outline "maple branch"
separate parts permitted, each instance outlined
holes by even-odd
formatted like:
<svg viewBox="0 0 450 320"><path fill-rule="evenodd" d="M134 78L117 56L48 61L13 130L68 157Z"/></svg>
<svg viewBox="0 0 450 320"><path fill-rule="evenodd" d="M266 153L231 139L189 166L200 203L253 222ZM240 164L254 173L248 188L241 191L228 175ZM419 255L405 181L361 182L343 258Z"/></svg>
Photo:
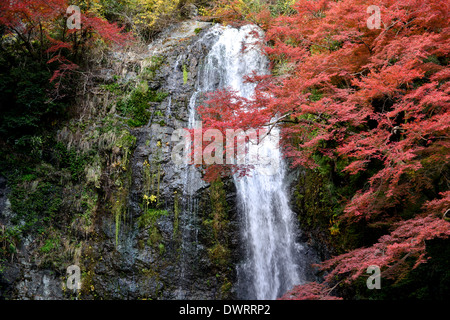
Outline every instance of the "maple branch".
<svg viewBox="0 0 450 320"><path fill-rule="evenodd" d="M291 123L295 124L304 123L315 125L319 124L318 123L314 121L305 119L295 118L293 119L295 120L282 120L285 118L292 115L292 113L286 113L286 114L275 120L269 123L264 125L265 126L274 126L279 123Z"/></svg>
<svg viewBox="0 0 450 320"><path fill-rule="evenodd" d="M413 252L409 252L399 260L393 265L386 267L388 268L381 272L380 271L380 276L381 276L387 272L388 270L392 270L392 268L394 268L406 260L412 253Z"/></svg>
<svg viewBox="0 0 450 320"><path fill-rule="evenodd" d="M343 281L341 280L338 282L331 288L326 291L325 291L327 296L328 295Z"/></svg>
<svg viewBox="0 0 450 320"><path fill-rule="evenodd" d="M443 219L446 219L444 220L448 219L446 216L449 211L450 213L450 209L448 209L443 215Z"/></svg>

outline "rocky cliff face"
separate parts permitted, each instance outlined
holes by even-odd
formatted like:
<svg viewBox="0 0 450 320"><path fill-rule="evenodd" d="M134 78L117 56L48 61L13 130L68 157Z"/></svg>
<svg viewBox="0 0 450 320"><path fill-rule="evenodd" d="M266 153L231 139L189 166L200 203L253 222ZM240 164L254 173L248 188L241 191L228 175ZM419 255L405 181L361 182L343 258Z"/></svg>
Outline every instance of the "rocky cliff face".
<svg viewBox="0 0 450 320"><path fill-rule="evenodd" d="M16 237L13 253L3 259L0 282L1 297L11 299L109 298L114 299L217 299L234 297L235 265L239 258L234 186L230 181L218 181L211 186L201 181L201 171L195 170L196 182L188 193L185 187L185 168L175 165L171 159L171 136L174 129L187 127L189 101L195 89L199 68L215 38L207 33L210 24L188 21L167 29L159 39L140 52L116 52L110 59L109 67L99 71L88 92L83 94L78 117L59 130L57 141L69 150L75 150L77 157L85 154L87 160L81 170L82 178L75 183L63 175L64 170L56 171L53 185L59 186L61 224L48 226L42 234L32 232ZM0 182L0 224L11 228L15 213L9 199L18 195L8 189L4 178ZM82 286L80 292L74 293L66 288L66 268L71 265L80 266ZM143 111L136 107L139 95L144 95L146 106ZM23 184L24 191L35 192L32 181ZM136 124L142 114L147 123ZM136 117L129 120L129 113Z"/></svg>

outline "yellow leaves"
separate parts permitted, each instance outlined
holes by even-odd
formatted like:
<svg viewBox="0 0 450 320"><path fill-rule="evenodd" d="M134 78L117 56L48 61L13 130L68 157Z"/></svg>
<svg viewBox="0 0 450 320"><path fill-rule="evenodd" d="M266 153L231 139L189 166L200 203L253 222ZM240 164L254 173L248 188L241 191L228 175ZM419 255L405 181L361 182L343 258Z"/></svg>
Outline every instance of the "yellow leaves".
<svg viewBox="0 0 450 320"><path fill-rule="evenodd" d="M329 230L332 236L338 235L340 231L339 228L340 227L338 227L334 225L330 227Z"/></svg>
<svg viewBox="0 0 450 320"><path fill-rule="evenodd" d="M199 6L198 13L201 16L210 16L211 14L212 13L205 8L206 7L201 6L200 8Z"/></svg>
<svg viewBox="0 0 450 320"><path fill-rule="evenodd" d="M330 223L331 227L329 227L330 234L333 236L334 236L338 235L340 231L339 226L339 221L336 222L334 217L330 219Z"/></svg>
<svg viewBox="0 0 450 320"><path fill-rule="evenodd" d="M158 19L165 15L168 15L172 13L176 10L180 0L140 0L137 6L142 10L135 20L135 23L144 24L151 27L153 25L158 21Z"/></svg>

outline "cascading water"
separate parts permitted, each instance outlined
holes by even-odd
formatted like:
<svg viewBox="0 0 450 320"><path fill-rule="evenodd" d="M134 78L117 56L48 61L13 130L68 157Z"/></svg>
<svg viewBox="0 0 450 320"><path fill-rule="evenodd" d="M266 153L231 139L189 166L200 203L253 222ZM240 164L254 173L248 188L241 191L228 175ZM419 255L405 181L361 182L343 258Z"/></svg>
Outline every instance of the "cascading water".
<svg viewBox="0 0 450 320"><path fill-rule="evenodd" d="M186 164L183 169L183 197L181 201L180 227L181 233L180 268L180 282L177 294L177 299L187 299L191 298L191 288L193 284L190 278L192 274L192 262L197 258L198 242L198 231L200 222L198 216L198 198L195 197L195 193L207 184L202 180L200 171L193 166ZM188 113L188 129L195 129L197 117L196 108L200 93L204 92L202 84L200 82L201 77L198 74L195 91L189 100ZM202 45L213 39L217 36L217 30L212 30L199 39L195 45ZM180 64L181 56L176 61L174 70L178 70Z"/></svg>
<svg viewBox="0 0 450 320"><path fill-rule="evenodd" d="M259 146L265 154L269 154L272 160L278 159L277 170L269 174L263 170L263 166L256 165L250 176L240 178L234 177L243 225L242 234L245 246L245 259L238 269L238 294L240 298L249 299L275 299L294 285L303 282L299 258L302 246L295 242L297 230L295 220L289 206L289 201L284 181L285 169L276 139L268 137ZM198 76L197 91L191 96L189 121L191 128L196 117L195 111L199 94L223 88L231 88L244 98L251 98L255 89L255 84L245 82L244 77L254 71L259 74L264 74L268 72L268 59L261 51L256 43L263 34L256 26L247 25L239 29L228 27L214 27L211 32L217 34L217 39L206 58Z"/></svg>

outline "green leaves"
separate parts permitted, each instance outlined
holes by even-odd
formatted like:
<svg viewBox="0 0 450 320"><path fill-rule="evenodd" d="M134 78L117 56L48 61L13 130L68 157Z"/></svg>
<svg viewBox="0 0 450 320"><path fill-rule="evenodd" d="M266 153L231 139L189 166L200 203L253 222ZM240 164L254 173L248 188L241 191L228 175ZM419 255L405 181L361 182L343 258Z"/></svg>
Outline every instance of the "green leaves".
<svg viewBox="0 0 450 320"><path fill-rule="evenodd" d="M65 105L61 100L60 102L50 101L48 93L51 88L49 83L50 73L45 66L37 62L25 61L19 64L19 57L14 57L13 64L0 59L0 103L2 110L0 114L0 136L17 139L25 135L32 136L42 131L42 129L50 126L53 119L62 115L65 109Z"/></svg>
<svg viewBox="0 0 450 320"><path fill-rule="evenodd" d="M188 73L186 65L183 65L183 83L186 84L188 80Z"/></svg>
<svg viewBox="0 0 450 320"><path fill-rule="evenodd" d="M34 231L41 232L43 227L47 224L53 221L61 206L62 202L61 194L62 192L62 188L49 182L34 180L36 181L25 183L18 183L14 185L10 196L11 208L16 214L12 221L17 225L21 225L21 232Z"/></svg>
<svg viewBox="0 0 450 320"><path fill-rule="evenodd" d="M130 118L127 122L130 126L135 127L146 125L149 121L152 114L149 110L150 102L161 102L166 98L168 94L164 92L155 91L146 89L146 91L140 89L136 89L131 92L129 97L121 100L117 103L117 107L122 115Z"/></svg>

